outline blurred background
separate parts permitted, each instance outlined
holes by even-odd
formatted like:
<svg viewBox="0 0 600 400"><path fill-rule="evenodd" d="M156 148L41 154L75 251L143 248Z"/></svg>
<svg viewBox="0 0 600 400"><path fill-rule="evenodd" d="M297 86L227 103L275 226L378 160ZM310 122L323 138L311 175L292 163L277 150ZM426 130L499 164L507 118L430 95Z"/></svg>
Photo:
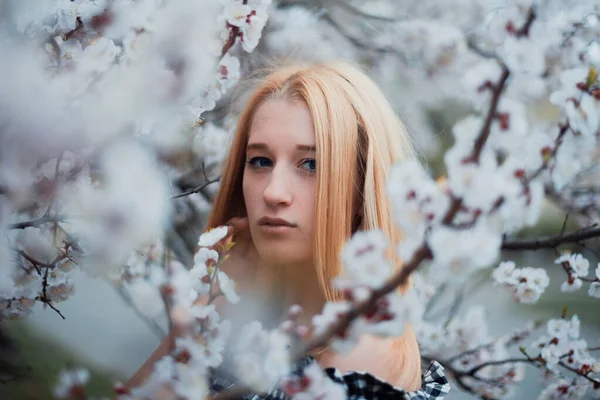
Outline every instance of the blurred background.
<svg viewBox="0 0 600 400"><path fill-rule="evenodd" d="M473 62L475 55L469 51L466 39L489 28L502 1L448 0L407 1L403 0L360 1L342 0L274 0L269 10L269 19L258 46L254 52L240 57L242 82L218 101L216 107L202 116L218 128L216 136L202 138L203 168L178 176L178 183L183 188L194 188L207 172L210 177L218 173L228 135L250 86L245 79L264 67L285 63L341 59L361 64L381 87L405 123L435 177L444 175L443 153L452 143L452 125L472 111L459 90L456 75ZM75 276L75 293L58 307L65 318L37 303L31 316L20 322L0 321L2 362L17 375L0 387L1 399L47 399L60 369L68 365L86 366L93 373L89 394L110 396L113 383L127 380L157 347L166 331L166 321L159 319L150 321L132 307L126 292L106 279L92 277L78 272ZM600 315L597 311L597 299L589 297L584 289L574 293L562 293L559 286L565 279L564 271L553 263L557 255L556 250L506 252L501 259L512 259L519 265L546 268L550 277L551 285L538 303L531 305L515 304L506 291L493 286L492 280L476 277L457 314L473 305L483 305L488 311L486 317L491 335L506 334L530 320L559 317L567 303L569 315L578 314L582 321L582 335L592 346L600 343ZM523 237L546 235L559 232L565 219L564 204L574 204L566 226L569 231L595 220L597 211L587 199L597 188L596 170L590 169L579 178L579 183L557 198L549 198L539 224L518 234ZM211 185L194 196L176 201L175 231L180 237L193 243L203 228L217 185ZM534 367L526 367L527 376L515 396L518 400L535 398L543 386L539 372ZM595 240L571 247L589 258L592 271L598 261L599 242ZM556 112L545 98L540 98L531 111L552 121L556 118ZM474 398L454 386L448 399L454 400ZM175 156L187 160L190 155L183 151Z"/></svg>

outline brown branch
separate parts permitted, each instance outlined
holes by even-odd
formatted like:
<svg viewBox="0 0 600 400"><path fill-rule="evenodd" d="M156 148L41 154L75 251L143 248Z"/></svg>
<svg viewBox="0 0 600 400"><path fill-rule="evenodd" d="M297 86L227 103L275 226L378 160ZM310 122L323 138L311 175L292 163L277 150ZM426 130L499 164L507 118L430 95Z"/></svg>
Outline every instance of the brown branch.
<svg viewBox="0 0 600 400"><path fill-rule="evenodd" d="M83 21L82 20L80 16L76 17L76 27L72 30L69 31L62 35L62 37L63 41L67 41L74 35L84 27Z"/></svg>
<svg viewBox="0 0 600 400"><path fill-rule="evenodd" d="M534 7L530 7L528 11L527 18L525 24L514 34L518 37L528 37L529 35L529 31L532 24L536 17L536 13Z"/></svg>
<svg viewBox="0 0 600 400"><path fill-rule="evenodd" d="M473 153L463 161L468 162L478 163L482 151L485 143L486 143L488 138L491 133L491 125L497 114L497 110L500 98L510 74L509 70L504 64L502 67L502 73L499 82L492 87L493 92L489 108L481 130L475 142Z"/></svg>
<svg viewBox="0 0 600 400"><path fill-rule="evenodd" d="M534 359L528 358L508 358L510 359L500 360L488 361L474 367L467 371L463 372L458 371L461 375L468 376L472 376L482 369L487 367L501 365L511 363L525 363L534 364L534 366L536 362L539 362Z"/></svg>
<svg viewBox="0 0 600 400"><path fill-rule="evenodd" d="M374 307L378 299L392 292L399 286L406 282L411 273L415 271L421 262L432 255L430 249L423 243L415 252L410 262L404 265L400 272L398 273L383 286L373 291L368 299L354 307L342 318L332 325L322 334L312 339L305 344L300 346L292 355L292 360L299 360L312 350L323 346L327 344L330 338L334 337L336 333L347 329L352 321Z"/></svg>
<svg viewBox="0 0 600 400"><path fill-rule="evenodd" d="M543 324L542 320L533 321L533 325L524 329L510 334L503 337L499 337L494 339L490 341L479 345L473 348L462 353L456 355L445 361L446 364L451 364L463 357L466 357L493 346L498 342L503 340L504 338L508 337L509 339L505 344L506 347L516 344L524 340L531 335L532 332L542 326Z"/></svg>
<svg viewBox="0 0 600 400"><path fill-rule="evenodd" d="M227 23L228 26L230 30L230 33L228 39L224 45L221 51L221 56L223 56L235 45L237 37L240 36L240 28L229 24ZM247 0L243 0L242 4L247 4Z"/></svg>
<svg viewBox="0 0 600 400"><path fill-rule="evenodd" d="M44 263L38 261L32 257L22 250L19 250L18 253L28 261L36 270L39 276L41 273L40 267L48 267L48 265Z"/></svg>
<svg viewBox="0 0 600 400"><path fill-rule="evenodd" d="M45 215L39 218L34 220L21 222L12 224L10 224L8 228L12 230L13 229L24 229L28 227L38 227L47 223L52 223L61 222L64 220L64 216L59 216L51 217L47 212Z"/></svg>
<svg viewBox="0 0 600 400"><path fill-rule="evenodd" d="M207 181L197 187L177 195L171 196L171 199L175 199L187 196L199 192L211 184L215 183L220 181L220 177Z"/></svg>
<svg viewBox="0 0 600 400"><path fill-rule="evenodd" d="M349 3L344 0L331 0L333 4L337 5L342 8L360 17L368 19L376 20L384 22L397 22L398 19L390 17L376 15L370 14Z"/></svg>
<svg viewBox="0 0 600 400"><path fill-rule="evenodd" d="M528 185L532 180L536 178L549 166L550 160L554 159L563 141L564 136L570 127L568 123L564 125L560 125L560 129L556 139L555 144L550 153L544 160L540 167L524 180L524 185Z"/></svg>
<svg viewBox="0 0 600 400"><path fill-rule="evenodd" d="M504 240L501 248L504 250L535 250L553 248L565 243L575 243L597 237L600 237L600 225L597 225L585 228L565 234L561 234L534 238L511 240Z"/></svg>
<svg viewBox="0 0 600 400"><path fill-rule="evenodd" d="M46 270L43 278L42 287L42 296L38 296L37 299L45 304L46 304L52 309L59 314L59 315L63 320L66 319L64 315L53 305L51 301L47 296L47 290L48 282L47 282L49 270L52 268L46 266Z"/></svg>
<svg viewBox="0 0 600 400"><path fill-rule="evenodd" d="M487 115L475 142L472 154L465 159L464 162L478 163L483 148L488 139L491 132L491 124L496 115L500 97L503 91L509 76L510 72L506 66L503 66L502 74L498 83L493 86L493 93ZM462 199L452 196L452 200L448 211L442 220L443 224L447 225L451 224L456 214L460 209L462 205Z"/></svg>
<svg viewBox="0 0 600 400"><path fill-rule="evenodd" d="M389 54L393 54L408 65L415 65L415 58L403 53L394 47L389 47L376 46L370 43L362 41L349 33L346 29L343 28L341 24L334 20L330 14L325 14L319 17L333 28L353 46L364 51L373 52L380 55Z"/></svg>
<svg viewBox="0 0 600 400"><path fill-rule="evenodd" d="M571 372L572 372L586 379L591 382L595 385L600 386L600 381L594 379L588 376L588 373L582 373L577 369L571 367L567 365L563 362L559 360L559 365Z"/></svg>

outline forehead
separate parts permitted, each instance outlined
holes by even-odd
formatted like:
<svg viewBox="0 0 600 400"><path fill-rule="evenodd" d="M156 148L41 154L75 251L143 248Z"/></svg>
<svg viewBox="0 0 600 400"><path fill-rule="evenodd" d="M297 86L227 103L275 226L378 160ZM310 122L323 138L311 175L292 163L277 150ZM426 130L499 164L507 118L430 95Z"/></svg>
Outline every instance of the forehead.
<svg viewBox="0 0 600 400"><path fill-rule="evenodd" d="M284 100L268 100L260 105L256 111L250 127L248 143L263 142L270 146L282 144L299 145L315 145L315 137L312 117L307 107L301 103Z"/></svg>

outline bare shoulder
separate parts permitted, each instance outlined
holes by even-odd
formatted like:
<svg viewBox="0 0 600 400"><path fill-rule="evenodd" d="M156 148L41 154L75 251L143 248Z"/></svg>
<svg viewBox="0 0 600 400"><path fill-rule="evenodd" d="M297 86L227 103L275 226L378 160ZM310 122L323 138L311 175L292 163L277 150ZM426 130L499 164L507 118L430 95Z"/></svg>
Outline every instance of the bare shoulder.
<svg viewBox="0 0 600 400"><path fill-rule="evenodd" d="M356 348L351 352L343 355L328 351L319 357L319 364L324 368L332 367L337 369L341 372L367 372L379 378L392 383L393 378L392 374L394 361L394 356L391 352L392 346L392 340L379 338L365 335L361 340Z"/></svg>

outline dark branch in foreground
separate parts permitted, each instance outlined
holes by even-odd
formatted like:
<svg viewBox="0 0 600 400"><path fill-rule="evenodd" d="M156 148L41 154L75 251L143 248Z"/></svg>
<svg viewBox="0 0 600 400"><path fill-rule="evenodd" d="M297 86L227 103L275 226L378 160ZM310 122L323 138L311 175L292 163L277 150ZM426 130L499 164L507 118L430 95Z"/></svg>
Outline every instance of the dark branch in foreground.
<svg viewBox="0 0 600 400"><path fill-rule="evenodd" d="M24 229L28 227L38 227L46 223L55 222L61 222L64 217L60 216L53 217L48 214L46 214L39 218L34 220L21 222L12 224L9 225L9 229Z"/></svg>
<svg viewBox="0 0 600 400"><path fill-rule="evenodd" d="M540 237L529 239L505 240L502 245L502 249L507 250L536 250L548 248L554 248L564 243L575 243L596 237L600 237L600 226L596 225L591 227L584 228L570 233L547 236Z"/></svg>

